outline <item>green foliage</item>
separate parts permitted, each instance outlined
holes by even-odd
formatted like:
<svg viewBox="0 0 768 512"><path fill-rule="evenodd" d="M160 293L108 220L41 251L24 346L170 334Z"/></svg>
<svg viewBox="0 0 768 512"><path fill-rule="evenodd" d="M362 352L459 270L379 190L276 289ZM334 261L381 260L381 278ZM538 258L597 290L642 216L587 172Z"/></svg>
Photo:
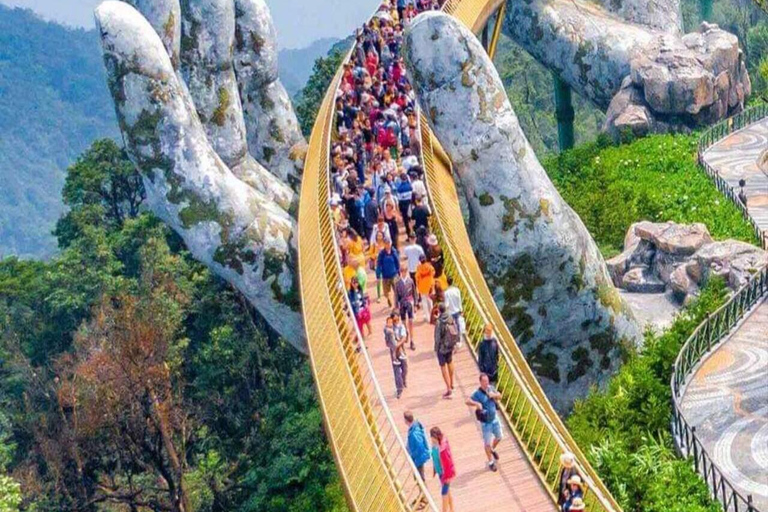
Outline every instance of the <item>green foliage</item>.
<svg viewBox="0 0 768 512"><path fill-rule="evenodd" d="M30 11L9 9L0 4L0 179L2 191L0 195L0 255L49 256L55 252L56 244L50 234L57 219L64 210L60 198L66 168L96 137L118 137L114 111L106 85L97 31L75 30L41 20Z"/></svg>
<svg viewBox="0 0 768 512"><path fill-rule="evenodd" d="M500 40L496 57L494 61L516 114L529 141L539 157L558 151L558 137L555 110L554 80L552 74L525 51L504 34ZM593 140L599 132L604 120L604 114L588 101L573 93L573 103L575 114L574 129L577 145Z"/></svg>
<svg viewBox="0 0 768 512"><path fill-rule="evenodd" d="M715 239L733 238L753 242L753 233L736 208L718 192L706 175L698 168L695 157L697 139L696 135L656 135L637 140L631 143L615 146L603 137L594 142L544 160L544 166L563 197L579 215L607 258L622 250L625 234L632 223L642 220L657 222L672 221L682 223L702 222L706 224Z"/></svg>
<svg viewBox="0 0 768 512"><path fill-rule="evenodd" d="M20 484L8 476L0 474L0 512L17 512L22 501L22 497Z"/></svg>
<svg viewBox="0 0 768 512"><path fill-rule="evenodd" d="M669 330L660 335L648 332L642 353L633 355L603 390L593 389L584 400L577 402L568 422L569 429L615 497L626 511L661 512L673 511L686 512L716 512L719 508L710 501L707 486L694 471L689 462L676 457L669 430L671 394L669 383L675 359L685 341L706 316L725 302L728 288L721 279L713 279L705 287L700 297L679 316Z"/></svg>
<svg viewBox="0 0 768 512"><path fill-rule="evenodd" d="M0 415L0 473L23 467L30 480L24 506L35 503L40 510L63 510L83 493L93 492L93 484L105 470L124 483L127 476L102 453L84 452L86 489L68 489L67 498L60 487L68 481L55 478L39 442L41 421L57 413L54 377L74 351L73 336L93 318L94 307L105 297L129 294L141 300L152 300L178 331L168 349L165 363L182 393L173 416L185 418L188 436L184 441L184 481L192 511L258 510L268 512L341 511L347 508L322 427L322 422L307 361L283 341L266 334L264 323L240 295L188 255L177 237L148 212L131 215L124 200L116 201L122 214L114 217L104 194L129 170L123 152L100 140L72 166L64 188L72 227L62 239L62 253L48 262L0 259L0 408L8 416L6 423ZM6 495L11 507L18 502L17 487L0 476L0 504ZM152 473L140 471L130 476L135 485L156 488ZM156 295L159 287L176 292Z"/></svg>
<svg viewBox="0 0 768 512"><path fill-rule="evenodd" d="M295 109L302 131L307 138L310 134L320 106L329 86L348 51L351 41L345 40L333 46L326 57L319 58L315 61L312 74L303 89L298 93L295 103Z"/></svg>

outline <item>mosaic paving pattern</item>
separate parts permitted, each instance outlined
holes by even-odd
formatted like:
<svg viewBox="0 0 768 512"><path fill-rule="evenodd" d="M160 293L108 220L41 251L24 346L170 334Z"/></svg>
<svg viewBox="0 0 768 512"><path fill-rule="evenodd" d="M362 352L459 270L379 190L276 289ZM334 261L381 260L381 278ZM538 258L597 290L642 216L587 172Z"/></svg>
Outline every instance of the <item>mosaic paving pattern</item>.
<svg viewBox="0 0 768 512"><path fill-rule="evenodd" d="M683 398L682 409L686 418L696 431L707 451L732 484L744 495L752 495L756 506L763 511L768 510L768 302L764 301L731 337L707 359L695 373Z"/></svg>
<svg viewBox="0 0 768 512"><path fill-rule="evenodd" d="M747 205L751 216L763 230L768 230L768 173L758 167L757 162L761 152L768 148L768 119L764 119L728 136L723 140L715 144L704 153L704 159L714 168L719 171L721 176L738 192L738 183L741 178L746 180Z"/></svg>

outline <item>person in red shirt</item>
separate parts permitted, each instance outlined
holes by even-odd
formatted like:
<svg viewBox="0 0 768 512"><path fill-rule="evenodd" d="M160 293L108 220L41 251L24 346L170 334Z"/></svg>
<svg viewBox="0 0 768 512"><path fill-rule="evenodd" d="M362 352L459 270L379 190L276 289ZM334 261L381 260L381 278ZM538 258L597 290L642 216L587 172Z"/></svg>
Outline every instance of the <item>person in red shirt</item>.
<svg viewBox="0 0 768 512"><path fill-rule="evenodd" d="M430 435L432 442L432 448L431 452L433 464L433 475L439 475L441 485L442 507L442 512L454 512L454 508L450 486L451 482L456 476L456 471L449 443L439 427L432 427L430 430Z"/></svg>

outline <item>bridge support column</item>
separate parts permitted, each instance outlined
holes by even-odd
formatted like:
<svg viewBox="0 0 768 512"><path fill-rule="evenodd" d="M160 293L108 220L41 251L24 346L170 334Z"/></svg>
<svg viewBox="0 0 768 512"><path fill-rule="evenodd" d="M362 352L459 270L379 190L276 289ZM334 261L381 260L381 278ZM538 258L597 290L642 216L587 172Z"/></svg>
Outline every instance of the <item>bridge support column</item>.
<svg viewBox="0 0 768 512"><path fill-rule="evenodd" d="M495 56L499 40L501 36L504 20L506 13L506 1L499 8L495 14L495 20L492 34L491 32L490 42L488 38L489 34L489 23L483 28L482 37L482 45L492 60Z"/></svg>
<svg viewBox="0 0 768 512"><path fill-rule="evenodd" d="M699 8L700 16L702 21L710 21L712 17L713 0L699 0Z"/></svg>
<svg viewBox="0 0 768 512"><path fill-rule="evenodd" d="M572 94L570 86L556 74L553 73L555 97L556 115L558 130L558 137L559 149L561 152L574 147L574 120L575 116L572 101Z"/></svg>

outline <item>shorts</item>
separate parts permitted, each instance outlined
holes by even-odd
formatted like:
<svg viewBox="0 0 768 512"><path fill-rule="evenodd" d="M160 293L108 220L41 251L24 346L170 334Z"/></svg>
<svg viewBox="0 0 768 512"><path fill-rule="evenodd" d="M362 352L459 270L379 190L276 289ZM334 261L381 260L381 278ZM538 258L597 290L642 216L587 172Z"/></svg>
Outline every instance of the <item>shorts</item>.
<svg viewBox="0 0 768 512"><path fill-rule="evenodd" d="M441 496L445 496L449 493L450 489L450 482L445 482L447 483L443 483L441 487Z"/></svg>
<svg viewBox="0 0 768 512"><path fill-rule="evenodd" d="M487 423L482 423L482 433L484 444L489 447L493 442L494 438L499 441L503 439L500 420L497 416L493 422Z"/></svg>
<svg viewBox="0 0 768 512"><path fill-rule="evenodd" d="M413 304L410 302L404 302L400 304L399 313L402 321L406 321L406 318L413 320L414 316Z"/></svg>
<svg viewBox="0 0 768 512"><path fill-rule="evenodd" d="M446 365L452 363L452 358L453 352L450 352L446 354L441 354L439 351L437 354L439 364L441 367Z"/></svg>
<svg viewBox="0 0 768 512"><path fill-rule="evenodd" d="M393 290L394 286L394 278L390 278L392 279L383 279L383 290L385 295L387 295Z"/></svg>

